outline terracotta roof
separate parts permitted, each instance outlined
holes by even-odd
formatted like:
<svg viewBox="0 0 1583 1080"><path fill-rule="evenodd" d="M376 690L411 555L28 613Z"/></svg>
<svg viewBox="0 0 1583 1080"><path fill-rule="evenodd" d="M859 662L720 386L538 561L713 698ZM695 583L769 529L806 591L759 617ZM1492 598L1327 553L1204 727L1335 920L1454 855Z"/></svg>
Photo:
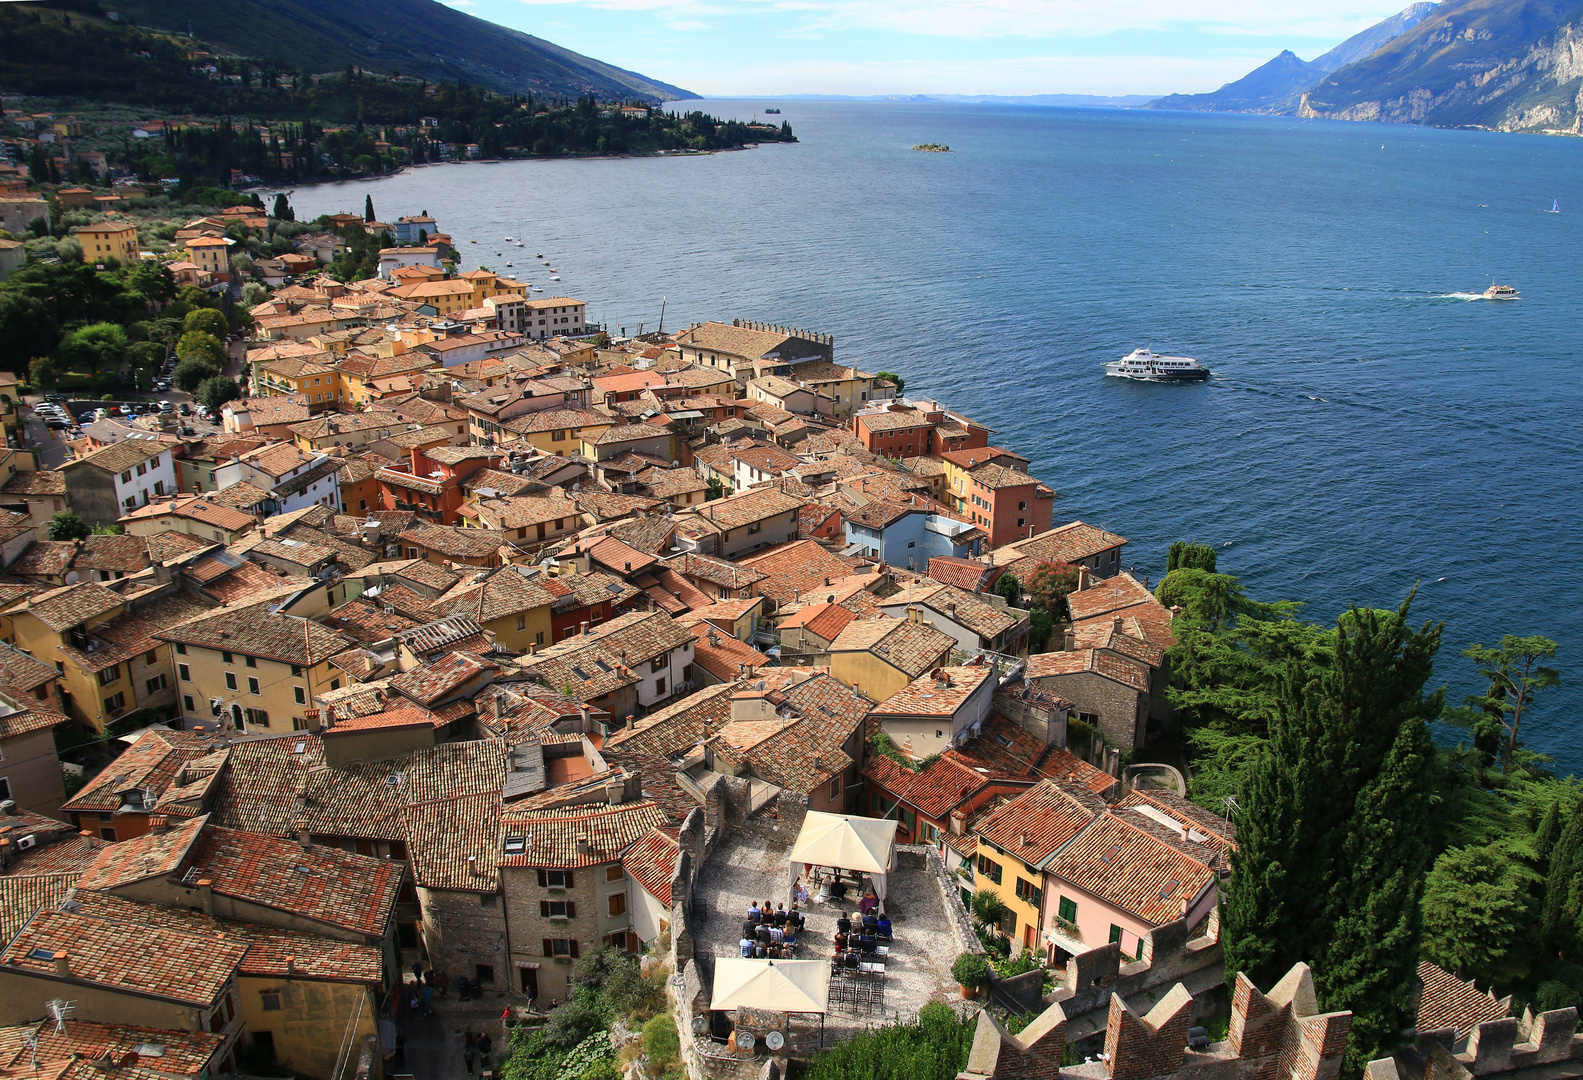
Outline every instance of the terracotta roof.
<svg viewBox="0 0 1583 1080"><path fill-rule="evenodd" d="M59 673L49 664L30 655L5 642L0 642L0 685L24 693L30 693L38 687L46 685L59 677Z"/></svg>
<svg viewBox="0 0 1583 1080"><path fill-rule="evenodd" d="M90 465L111 473L125 472L169 450L169 446L152 438L127 438L65 464L62 470L68 472L77 468Z"/></svg>
<svg viewBox="0 0 1583 1080"><path fill-rule="evenodd" d="M206 617L199 617L156 635L162 640L257 656L303 666L310 666L342 652L356 643L349 637L305 618L282 614L271 610L266 601L244 607L224 609Z"/></svg>
<svg viewBox="0 0 1583 1080"><path fill-rule="evenodd" d="M830 603L818 603L805 605L779 623L778 630L804 628L810 633L827 642L835 640L846 626L858 617L854 613L838 604Z"/></svg>
<svg viewBox="0 0 1583 1080"><path fill-rule="evenodd" d="M935 822L946 822L951 811L975 793L993 782L991 777L979 773L952 752L946 752L924 768L911 770L882 755L872 756L864 770L864 776L898 800L907 804Z"/></svg>
<svg viewBox="0 0 1583 1080"><path fill-rule="evenodd" d="M503 618L551 606L569 591L544 572L531 579L523 575L516 566L509 565L493 570L483 582L476 582L470 579L459 583L430 605L436 615L452 615L466 617L481 625Z"/></svg>
<svg viewBox="0 0 1583 1080"><path fill-rule="evenodd" d="M1121 573L1111 578L1092 580L1086 590L1069 594L1068 601L1074 620L1084 620L1141 604L1155 602L1153 595L1129 574Z"/></svg>
<svg viewBox="0 0 1583 1080"><path fill-rule="evenodd" d="M849 624L830 645L831 652L868 651L914 679L949 657L955 645L954 639L930 626L901 619L859 619Z"/></svg>
<svg viewBox="0 0 1583 1080"><path fill-rule="evenodd" d="M739 753L728 746L717 745L716 754L730 762L733 758L747 762L754 774L775 785L806 794L828 783L831 778L855 764L842 747L862 727L870 711L867 701L821 670L770 668L760 673L769 693L778 694L790 708L797 721L754 740L752 745Z"/></svg>
<svg viewBox="0 0 1583 1080"><path fill-rule="evenodd" d="M577 868L608 862L621 857L628 848L651 829L668 823L666 813L653 801L646 800L612 806L599 804L578 808L531 811L514 810L508 805L501 813L501 830L508 843L514 837L523 837L526 849L521 854L502 854L498 864L505 867Z"/></svg>
<svg viewBox="0 0 1583 1080"><path fill-rule="evenodd" d="M41 911L13 938L0 957L0 962L13 970L33 973L52 980L58 979L54 956L64 952L73 982L97 984L116 991L159 997L201 1007L211 1007L228 987L247 949L238 941L159 928L108 921L62 911Z"/></svg>
<svg viewBox="0 0 1583 1080"><path fill-rule="evenodd" d="M1509 1017L1512 997L1496 1000L1493 991L1481 993L1473 983L1464 981L1430 961L1420 960L1417 973L1423 987L1417 1014L1416 1029L1425 1033L1446 1028L1454 1029L1458 1038L1467 1035L1481 1022Z"/></svg>
<svg viewBox="0 0 1583 1080"><path fill-rule="evenodd" d="M709 582L714 585L734 589L747 588L765 579L768 575L747 565L735 563L708 556L692 554L682 554L666 560L666 565L685 577Z"/></svg>
<svg viewBox="0 0 1583 1080"><path fill-rule="evenodd" d="M1031 680L1086 673L1097 674L1141 692L1147 692L1149 687L1149 667L1128 657L1096 649L1077 649L1072 651L1030 655L1027 661L1025 677Z"/></svg>
<svg viewBox="0 0 1583 1080"><path fill-rule="evenodd" d="M1126 544L1128 539L1079 521L1075 521L1024 540L1014 542L1001 552L1007 554L1014 552L1020 556L1058 563L1071 563ZM997 553L996 562L1009 561L1003 559Z"/></svg>
<svg viewBox="0 0 1583 1080"><path fill-rule="evenodd" d="M435 660L391 678L391 687L423 706L431 706L456 693L474 679L497 670L495 665L476 656L453 651Z"/></svg>
<svg viewBox="0 0 1583 1080"><path fill-rule="evenodd" d="M931 717L952 717L986 681L995 677L995 667L988 665L966 667L940 667L916 679L873 708L876 715L891 716L903 715ZM935 672L944 677L937 681Z"/></svg>
<svg viewBox="0 0 1583 1080"><path fill-rule="evenodd" d="M574 636L541 649L523 664L524 669L539 675L553 687L572 686L591 700L638 681L631 669L692 642L691 634L662 611L628 613L590 629L588 633Z"/></svg>
<svg viewBox="0 0 1583 1080"><path fill-rule="evenodd" d="M991 641L999 635L1017 626L1021 620L1021 614L1014 614L983 601L973 594L948 585L934 584L919 584L905 589L883 600L883 606L919 604L975 633L980 637Z"/></svg>
<svg viewBox="0 0 1583 1080"><path fill-rule="evenodd" d="M415 621L399 614L388 612L361 596L332 610L323 617L325 624L352 639L364 644L370 644L391 638L395 633L418 625Z"/></svg>
<svg viewBox="0 0 1583 1080"><path fill-rule="evenodd" d="M467 529L421 524L398 534L400 539L407 543L434 551L444 556L482 558L496 555L500 546L507 542L503 531L491 529Z"/></svg>
<svg viewBox="0 0 1583 1080"><path fill-rule="evenodd" d="M1007 802L976 824L975 831L981 839L1028 865L1038 867L1068 844L1104 812L1104 801L1085 787L1044 779L1037 785Z"/></svg>
<svg viewBox="0 0 1583 1080"><path fill-rule="evenodd" d="M74 886L77 875L69 871L0 877L0 942L9 942L41 909L53 909L66 897Z"/></svg>
<svg viewBox="0 0 1583 1080"><path fill-rule="evenodd" d="M57 470L39 470L35 471L18 471L9 478L0 492L7 495L57 496L64 496L66 492L65 474Z"/></svg>
<svg viewBox="0 0 1583 1080"><path fill-rule="evenodd" d="M158 1077L195 1077L207 1071L218 1072L218 1063L214 1060L225 1041L221 1035L86 1021L74 1016L68 1025L30 1023L0 1028L0 1067L19 1071L25 1069L37 1076L47 1076L54 1062L73 1061L74 1071L57 1074L55 1080L85 1080L99 1069L90 1063L107 1058L117 1064L116 1073L138 1080L151 1080ZM157 1059L147 1052L150 1046L160 1047ZM32 1070L34 1059L41 1063L42 1071Z"/></svg>
<svg viewBox="0 0 1583 1080"><path fill-rule="evenodd" d="M718 680L729 681L738 678L743 664L755 669L772 663L770 658L728 633L719 630L707 622L700 621L691 628L695 639L694 660Z"/></svg>
<svg viewBox="0 0 1583 1080"><path fill-rule="evenodd" d="M806 501L787 494L775 487L754 489L696 507L697 513L716 527L723 530L735 529L785 513L798 510Z"/></svg>
<svg viewBox="0 0 1583 1080"><path fill-rule="evenodd" d="M805 539L779 545L741 560L741 564L765 575L765 579L758 585L757 591L779 604L791 602L805 593L817 593L822 588L828 588L825 581L845 578L853 573L852 566L830 552L814 540Z"/></svg>
<svg viewBox="0 0 1583 1080"><path fill-rule="evenodd" d="M1155 788L1136 787L1117 803L1117 807L1137 809L1173 830L1179 830L1182 824L1190 826L1190 839L1224 853L1235 844L1236 829L1233 823L1167 790Z"/></svg>
<svg viewBox="0 0 1583 1080"><path fill-rule="evenodd" d="M64 576L78 550L78 541L34 541L6 568L8 573L24 577L47 578L59 578Z"/></svg>
<svg viewBox="0 0 1583 1080"><path fill-rule="evenodd" d="M612 733L606 740L603 749L648 754L663 758L668 758L695 745L703 736L706 725L721 725L730 719L730 697L738 688L734 681L720 685L707 687L637 719L628 727Z"/></svg>
<svg viewBox="0 0 1583 1080"><path fill-rule="evenodd" d="M185 495L166 501L152 502L121 517L123 521L149 520L167 516L172 516L198 521L231 532L243 531L255 525L257 521L253 514L225 505L209 496ZM239 487L245 486L253 491L259 490L251 485L235 485Z"/></svg>
<svg viewBox="0 0 1583 1080"><path fill-rule="evenodd" d="M1182 900L1192 901L1206 885L1212 887L1218 875L1205 859L1214 857L1205 848L1203 859L1160 837L1138 820L1127 820L1115 813L1104 813L1044 867L1051 876L1070 883L1155 926L1180 918ZM1136 816L1136 810L1125 813Z"/></svg>
<svg viewBox="0 0 1583 1080"><path fill-rule="evenodd" d="M623 869L646 890L668 908L672 901L671 885L680 852L679 839L664 828L652 828L629 847L623 857Z"/></svg>

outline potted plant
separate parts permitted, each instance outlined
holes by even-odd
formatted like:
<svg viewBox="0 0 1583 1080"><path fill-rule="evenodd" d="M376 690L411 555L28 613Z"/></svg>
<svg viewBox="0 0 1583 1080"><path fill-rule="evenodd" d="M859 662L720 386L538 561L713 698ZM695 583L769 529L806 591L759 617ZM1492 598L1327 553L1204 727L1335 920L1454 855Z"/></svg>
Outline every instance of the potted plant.
<svg viewBox="0 0 1583 1080"><path fill-rule="evenodd" d="M952 967L952 975L959 984L963 999L971 999L977 996L978 991L988 980L988 965L983 955L963 951L956 959Z"/></svg>

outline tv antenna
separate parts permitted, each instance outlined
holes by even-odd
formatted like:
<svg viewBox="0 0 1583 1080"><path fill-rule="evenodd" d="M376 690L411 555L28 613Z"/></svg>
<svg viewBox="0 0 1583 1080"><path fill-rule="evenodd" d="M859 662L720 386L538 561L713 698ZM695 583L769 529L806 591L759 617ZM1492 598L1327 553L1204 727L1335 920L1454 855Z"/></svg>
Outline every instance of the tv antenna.
<svg viewBox="0 0 1583 1080"><path fill-rule="evenodd" d="M63 999L54 999L49 1002L46 1007L48 1015L54 1019L56 1024L55 1033L64 1035L66 1031L65 1023L74 1008L74 1003Z"/></svg>
<svg viewBox="0 0 1583 1080"><path fill-rule="evenodd" d="M1234 795L1228 795L1223 798L1223 803L1226 813L1226 817L1230 819L1234 818L1235 812L1240 809L1238 802Z"/></svg>

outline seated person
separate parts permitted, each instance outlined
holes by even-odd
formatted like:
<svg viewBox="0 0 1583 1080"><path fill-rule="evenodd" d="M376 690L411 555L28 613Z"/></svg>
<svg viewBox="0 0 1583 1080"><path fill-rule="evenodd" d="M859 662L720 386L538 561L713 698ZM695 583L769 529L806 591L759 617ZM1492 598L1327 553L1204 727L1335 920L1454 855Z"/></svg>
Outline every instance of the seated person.
<svg viewBox="0 0 1583 1080"><path fill-rule="evenodd" d="M756 941L750 938L743 938L739 943L740 952L743 958L752 958L757 944Z"/></svg>
<svg viewBox="0 0 1583 1080"><path fill-rule="evenodd" d="M787 914L788 924L794 924L800 928L804 925L804 917L798 909L798 905L793 903Z"/></svg>
<svg viewBox="0 0 1583 1080"><path fill-rule="evenodd" d="M843 964L846 968L856 970L859 966L860 962L860 958L857 952L853 951L848 951L843 958Z"/></svg>
<svg viewBox="0 0 1583 1080"><path fill-rule="evenodd" d="M783 942L785 938L784 932L780 927L772 925L769 930L771 944L778 944Z"/></svg>
<svg viewBox="0 0 1583 1080"><path fill-rule="evenodd" d="M797 929L793 924L789 924L784 932L784 942L788 945L795 945L797 938Z"/></svg>
<svg viewBox="0 0 1583 1080"><path fill-rule="evenodd" d="M761 943L768 944L771 940L771 928L761 923L757 928L757 938Z"/></svg>
<svg viewBox="0 0 1583 1080"><path fill-rule="evenodd" d="M759 925L753 920L749 919L744 921L743 928L743 936L751 938L756 936L757 926Z"/></svg>
<svg viewBox="0 0 1583 1080"><path fill-rule="evenodd" d="M831 884L829 890L830 897L837 900L842 899L846 895L847 889L846 885L837 878Z"/></svg>
<svg viewBox="0 0 1583 1080"><path fill-rule="evenodd" d="M878 923L877 917L872 910L863 916L862 924L865 931L871 933L877 929Z"/></svg>
<svg viewBox="0 0 1583 1080"><path fill-rule="evenodd" d="M778 927L784 927L787 917L783 904L777 904L776 910L771 915L771 924Z"/></svg>
<svg viewBox="0 0 1583 1080"><path fill-rule="evenodd" d="M761 942L755 945L754 958L768 958L767 946Z"/></svg>
<svg viewBox="0 0 1583 1080"><path fill-rule="evenodd" d="M748 911L746 917L751 922L756 923L760 922L762 917L762 913L756 901Z"/></svg>
<svg viewBox="0 0 1583 1080"><path fill-rule="evenodd" d="M794 889L794 900L798 903L809 903L811 899L810 895L803 881L799 880Z"/></svg>
<svg viewBox="0 0 1583 1080"><path fill-rule="evenodd" d="M834 947L837 952L844 952L848 947L849 938L848 934L838 931L834 937Z"/></svg>
<svg viewBox="0 0 1583 1080"><path fill-rule="evenodd" d="M860 909L865 915L878 907L879 901L877 895L871 887L865 893L860 902Z"/></svg>
<svg viewBox="0 0 1583 1080"><path fill-rule="evenodd" d="M873 936L865 934L858 939L859 947L860 951L866 954L873 954L877 946L877 940Z"/></svg>
<svg viewBox="0 0 1583 1080"><path fill-rule="evenodd" d="M851 921L844 912L838 919L836 925L837 931L842 934L849 933L852 928Z"/></svg>
<svg viewBox="0 0 1583 1080"><path fill-rule="evenodd" d="M877 919L876 936L881 939L888 940L892 939L892 927L891 922L884 912L880 911Z"/></svg>

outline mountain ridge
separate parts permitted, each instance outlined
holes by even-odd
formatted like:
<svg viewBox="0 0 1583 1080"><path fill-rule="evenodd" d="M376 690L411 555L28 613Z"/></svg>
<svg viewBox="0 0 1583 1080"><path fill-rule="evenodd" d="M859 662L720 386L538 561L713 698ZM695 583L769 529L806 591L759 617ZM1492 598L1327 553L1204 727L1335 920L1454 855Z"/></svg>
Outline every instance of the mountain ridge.
<svg viewBox="0 0 1583 1080"><path fill-rule="evenodd" d="M384 74L404 74L432 81L463 79L498 92L574 97L592 93L604 100L639 98L651 101L697 99L691 91L588 57L544 39L472 16L433 0L229 0L221 5L199 0L117 0L116 14L150 28L191 35L244 56L272 59L326 73L355 65Z"/></svg>

